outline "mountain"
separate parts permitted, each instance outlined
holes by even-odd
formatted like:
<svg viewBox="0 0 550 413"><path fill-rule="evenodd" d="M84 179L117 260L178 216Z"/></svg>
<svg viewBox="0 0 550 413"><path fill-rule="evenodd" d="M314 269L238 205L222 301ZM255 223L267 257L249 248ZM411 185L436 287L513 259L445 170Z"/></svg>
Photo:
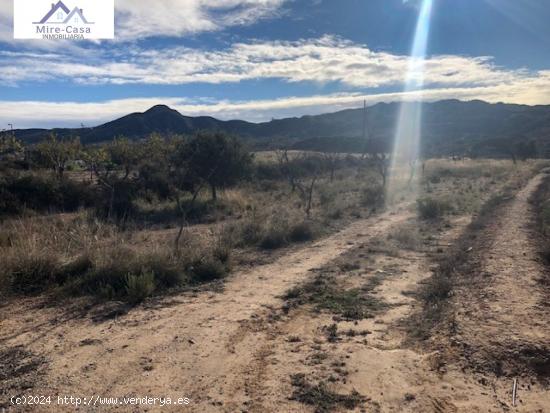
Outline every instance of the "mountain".
<svg viewBox="0 0 550 413"><path fill-rule="evenodd" d="M269 122L255 123L238 120L224 121L209 117L188 117L164 105L158 105L142 113L134 113L93 128L70 129L30 129L13 131L17 137L29 143L37 142L52 131L63 137L70 136L79 136L84 144L108 141L118 136L124 136L134 139L144 138L154 132L165 134L190 134L202 130L222 131L240 136L258 147L289 145L302 148L312 148L320 145L326 148L332 144L350 149L361 144L365 113L363 109L351 109L321 115L273 120ZM474 149L498 145L504 142L525 141L535 140L539 148L550 151L550 106L534 106L507 104L491 104L480 101L446 100L423 105L422 138L425 149L430 153L439 154L459 153ZM391 142L399 115L400 103L380 103L368 108L366 113L369 135L380 142Z"/></svg>

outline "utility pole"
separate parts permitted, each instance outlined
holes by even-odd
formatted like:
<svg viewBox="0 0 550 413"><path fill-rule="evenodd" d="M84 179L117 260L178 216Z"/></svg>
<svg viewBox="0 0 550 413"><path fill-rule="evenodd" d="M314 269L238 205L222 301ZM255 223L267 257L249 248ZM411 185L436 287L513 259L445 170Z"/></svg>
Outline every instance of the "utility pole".
<svg viewBox="0 0 550 413"><path fill-rule="evenodd" d="M366 141L366 135L367 119L366 100L364 100L363 115L363 141Z"/></svg>
<svg viewBox="0 0 550 413"><path fill-rule="evenodd" d="M363 148L362 159L366 158L368 150L369 150L368 145L367 126L367 108L366 99L364 100L363 111L363 125L362 142Z"/></svg>

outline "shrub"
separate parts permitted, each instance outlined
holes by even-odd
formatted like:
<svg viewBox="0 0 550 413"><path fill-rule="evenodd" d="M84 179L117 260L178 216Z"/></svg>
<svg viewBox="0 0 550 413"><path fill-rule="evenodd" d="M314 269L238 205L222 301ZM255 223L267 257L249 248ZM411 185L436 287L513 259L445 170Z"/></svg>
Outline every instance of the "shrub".
<svg viewBox="0 0 550 413"><path fill-rule="evenodd" d="M126 279L127 275L135 272L130 269L126 262L118 264L112 263L96 267L89 271L82 277L78 278L67 284L67 292L72 295L90 295L99 296L110 299L117 297L124 297L126 289Z"/></svg>
<svg viewBox="0 0 550 413"><path fill-rule="evenodd" d="M291 375L291 383L294 389L291 399L302 403L314 407L315 412L322 413L326 413L338 410L354 410L363 404L367 399L355 390L348 394L339 394L330 389L324 381L317 384L312 384L307 381L304 373Z"/></svg>
<svg viewBox="0 0 550 413"><path fill-rule="evenodd" d="M451 274L447 271L440 271L433 275L432 277L422 290L422 295L425 301L429 303L436 304L447 299L452 290L452 283L450 279Z"/></svg>
<svg viewBox="0 0 550 413"><path fill-rule="evenodd" d="M330 204L334 202L337 196L337 192L335 191L331 188L322 187L319 192L319 201L322 206Z"/></svg>
<svg viewBox="0 0 550 413"><path fill-rule="evenodd" d="M93 263L89 255L84 254L69 262L62 266L59 270L56 275L56 284L62 284L66 282L70 279L74 277L80 276L84 274L93 267Z"/></svg>
<svg viewBox="0 0 550 413"><path fill-rule="evenodd" d="M91 205L94 198L94 190L90 185L65 179L54 179L50 177L44 177L32 175L25 175L27 176L15 177L11 176L3 179L0 183L0 215L19 215L26 209L30 209L36 211L74 211L81 207Z"/></svg>
<svg viewBox="0 0 550 413"><path fill-rule="evenodd" d="M137 210L134 202L137 195L137 185L133 182L120 179L112 179L109 185L111 187L104 187L96 204L96 213L99 217L106 218L110 218L116 221L124 221L135 214Z"/></svg>
<svg viewBox="0 0 550 413"><path fill-rule="evenodd" d="M165 289L174 287L187 281L185 261L181 258L167 253L152 253L140 255L126 248L115 248L108 256L104 257L104 262L98 263L88 270L83 276L73 279L66 287L68 292L75 295L88 294L110 299L118 298L127 300L128 290L128 276L140 277L144 274L153 274L155 289Z"/></svg>
<svg viewBox="0 0 550 413"><path fill-rule="evenodd" d="M384 199L385 195L384 192L384 188L380 185L376 185L374 186L368 186L364 188L361 194L360 200L360 204L365 207L376 208L380 207L384 205Z"/></svg>
<svg viewBox="0 0 550 413"><path fill-rule="evenodd" d="M261 239L259 246L264 249L275 249L280 248L288 244L287 235L287 230L281 226L272 225L269 229L266 230Z"/></svg>
<svg viewBox="0 0 550 413"><path fill-rule="evenodd" d="M185 282L187 279L185 272L185 262L178 257L173 257L168 254L153 253L145 256L138 260L138 265L140 264L145 270L153 273L156 283L159 288L170 288L175 287Z"/></svg>
<svg viewBox="0 0 550 413"><path fill-rule="evenodd" d="M155 290L155 276L154 272L150 271L143 271L138 275L127 274L126 279L126 300L132 304L136 304L142 301L146 298L152 295Z"/></svg>
<svg viewBox="0 0 550 413"><path fill-rule="evenodd" d="M303 242L311 240L315 238L315 233L312 223L309 221L304 221L294 225L290 230L289 239L293 242Z"/></svg>
<svg viewBox="0 0 550 413"><path fill-rule="evenodd" d="M203 257L203 258L193 263L191 267L191 271L193 275L193 280L200 282L205 282L224 278L227 274L228 270L227 266L223 264L220 260L214 257Z"/></svg>
<svg viewBox="0 0 550 413"><path fill-rule="evenodd" d="M175 152L173 162L180 164L185 164L187 168L188 180L195 182L206 181L210 187L213 199L217 199L217 189L233 185L242 179L249 178L252 167L252 156L238 139L219 133L209 133L205 132L198 134L189 141L184 142Z"/></svg>
<svg viewBox="0 0 550 413"><path fill-rule="evenodd" d="M18 262L8 270L10 275L10 290L17 294L33 294L42 292L54 283L60 267L57 258L50 255L45 254L43 255L38 255L22 256Z"/></svg>
<svg viewBox="0 0 550 413"><path fill-rule="evenodd" d="M213 257L219 261L220 262L226 265L229 265L231 257L231 246L220 241L214 248L212 252Z"/></svg>
<svg viewBox="0 0 550 413"><path fill-rule="evenodd" d="M278 180L283 179L284 174L279 164L263 162L258 162L255 166L255 176L259 181L266 180Z"/></svg>
<svg viewBox="0 0 550 413"><path fill-rule="evenodd" d="M420 248L421 240L421 236L419 231L417 227L411 226L406 226L398 229L389 235L388 238L396 241L398 246L402 248L414 251Z"/></svg>
<svg viewBox="0 0 550 413"><path fill-rule="evenodd" d="M441 218L445 214L451 210L451 208L449 204L441 200L434 198L426 197L428 198L417 199L417 208L418 214L421 219L428 220Z"/></svg>
<svg viewBox="0 0 550 413"><path fill-rule="evenodd" d="M245 219L242 224L240 228L240 234L237 246L255 245L261 241L263 231L263 227L258 219L252 218L250 219Z"/></svg>

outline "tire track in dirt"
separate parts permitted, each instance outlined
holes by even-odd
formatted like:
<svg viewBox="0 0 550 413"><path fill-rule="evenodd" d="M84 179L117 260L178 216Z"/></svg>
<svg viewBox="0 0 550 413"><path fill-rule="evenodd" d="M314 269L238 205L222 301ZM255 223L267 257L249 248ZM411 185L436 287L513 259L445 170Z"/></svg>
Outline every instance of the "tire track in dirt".
<svg viewBox="0 0 550 413"><path fill-rule="evenodd" d="M510 393L513 378L519 378L520 411L541 412L550 405L550 394L547 387L550 380L550 310L547 304L548 287L539 281L544 277L548 277L548 271L542 262L539 253L541 239L533 225L535 213L529 199L541 183L543 175L539 174L529 182L503 210L487 229L485 236L492 242L477 254L481 263L479 273L467 275L455 295L461 299L454 299L456 331L453 341L460 349L459 355L467 368L481 374L493 375L497 377L496 387L500 387L501 393ZM504 403L504 408L510 408L509 403Z"/></svg>
<svg viewBox="0 0 550 413"><path fill-rule="evenodd" d="M55 308L32 309L32 316L28 317L29 306L13 306L3 322L0 339L6 345L22 345L47 358L50 364L42 387L33 389L38 394L85 395L97 394L107 396L147 395L191 398L193 411L234 411L250 402L244 387L235 387L243 370L253 357L269 358L269 353L257 354L266 347L264 331L254 328L254 321L282 305L280 295L306 278L311 270L321 266L353 247L357 243L385 233L391 226L406 220L411 214L389 212L375 217L356 221L340 232L283 256L272 263L231 275L222 293L199 293L192 296L185 294L155 308L139 308L115 320L98 324L89 319L81 320L77 319L58 324ZM48 331L32 327L48 324ZM177 408L165 408L166 411L181 411ZM93 411L111 411L102 408Z"/></svg>
<svg viewBox="0 0 550 413"><path fill-rule="evenodd" d="M343 395L357 390L368 398L362 411L455 411L444 392L440 392L437 397L425 397L415 396L415 400L405 401L406 394L420 394L427 383L436 384L439 380L429 366L429 355L415 352L403 344L406 334L399 324L418 306L413 294L423 280L430 276L429 261L424 251L403 251L397 256L392 253L368 253L370 240L366 240L341 256L345 262L363 261L360 268L349 272L330 268L339 266L331 262L322 272L332 273L337 272L340 280L353 285L368 284L375 277L381 278L381 283L371 292L388 306L385 310L381 311L373 317L355 321L336 320L330 312L317 312L306 306L292 310L288 315L275 320L264 319L264 345L258 349L256 355L243 370L241 381L235 387L244 386L251 399L247 411L255 413L277 411L313 411L313 408L288 399L294 393L290 378L291 374L302 373L313 383L321 381L332 383L332 389ZM447 243L453 240L469 221L461 218L437 238L438 243ZM339 334L337 340L332 341L326 337L326 327L337 322ZM383 236L402 227L404 220L387 229Z"/></svg>
<svg viewBox="0 0 550 413"><path fill-rule="evenodd" d="M454 291L454 300L461 304L455 310L459 331L458 336L433 337L444 342L435 346L440 351L430 352L410 348L405 341L407 335L402 329L403 323L421 304L412 293L431 275L430 258L425 251L409 252L396 256L377 253L375 266L366 266L353 276L365 282L381 273L376 268L384 268L383 282L372 292L390 304L389 309L372 318L354 322L337 320L329 312L318 313L307 307L300 307L280 320L265 320L263 345L242 372L241 382L252 401L247 406L249 412L284 411L313 411L313 407L286 399L294 391L289 376L294 373L303 373L312 384L323 381L341 395L356 390L369 399L356 411L391 412L494 412L511 411L544 413L550 404L550 395L546 384L536 383L536 372L523 373L520 378L518 405L514 408L511 402L511 378L485 370L474 372L464 369L461 363L446 362L446 353L474 356L484 354L484 362L504 357L525 363L538 359L537 368L545 368L549 355L547 347L550 337L548 306L544 305L545 293L539 279L546 272L538 257L537 237L530 226L534 214L527 200L540 183L542 176L536 176L507 204L496 222L484 231L484 239L493 241L483 246L481 273L473 276L488 280L484 288L479 288L479 283L469 284L470 289ZM452 227L440 233L435 241L440 245L450 244L460 236L470 220L454 220ZM336 341L327 339L325 328L336 321L340 335ZM346 252L350 263L362 255L359 250ZM351 330L357 332L348 337L346 332ZM365 338L360 331L369 331Z"/></svg>

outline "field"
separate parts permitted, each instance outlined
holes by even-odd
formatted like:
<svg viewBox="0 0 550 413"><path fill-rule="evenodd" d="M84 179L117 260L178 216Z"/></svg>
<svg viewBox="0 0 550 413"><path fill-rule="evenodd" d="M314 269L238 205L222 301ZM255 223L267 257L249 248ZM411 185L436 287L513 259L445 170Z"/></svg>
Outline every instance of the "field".
<svg viewBox="0 0 550 413"><path fill-rule="evenodd" d="M193 182L179 174L178 163L163 176L155 175L165 163L149 164L152 152L138 160L129 155L127 142L114 143L110 153L120 155L112 168L77 166L61 170L37 166L26 171L6 163L3 177L4 210L0 223L0 411L74 411L74 406L11 406L10 396L153 397L188 398L189 406L148 407L150 411L254 412L347 412L545 412L550 405L549 242L550 165L543 160L429 159L417 164L414 174L404 167L395 192L384 191L385 172L378 158L369 156L278 151L250 154L239 148L230 158L250 167L238 172L226 158ZM33 207L20 188L32 188L32 200L40 194L49 201ZM80 411L111 411L116 408L103 402L96 406L80 405ZM116 411L146 411L121 403ZM223 177L209 186L224 164ZM194 147L189 165L202 149ZM70 202L69 190L79 202Z"/></svg>

